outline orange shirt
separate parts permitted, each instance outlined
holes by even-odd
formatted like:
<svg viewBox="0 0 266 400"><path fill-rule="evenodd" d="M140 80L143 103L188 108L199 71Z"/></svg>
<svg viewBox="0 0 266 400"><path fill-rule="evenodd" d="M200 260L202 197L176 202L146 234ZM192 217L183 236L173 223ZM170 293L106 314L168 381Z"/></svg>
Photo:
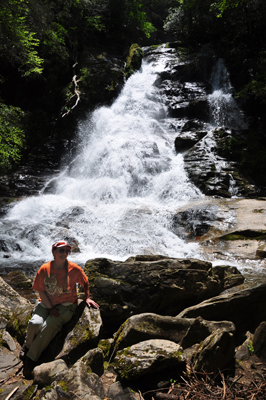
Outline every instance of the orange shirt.
<svg viewBox="0 0 266 400"><path fill-rule="evenodd" d="M33 284L33 289L39 292L43 292L45 291L50 301L52 306L66 302L76 303L78 298L76 288L76 283L81 284L83 288L88 279L81 267L76 264L72 262L68 261L68 279L66 279L66 268L59 269L55 269L51 260L50 262L43 264L38 271Z"/></svg>

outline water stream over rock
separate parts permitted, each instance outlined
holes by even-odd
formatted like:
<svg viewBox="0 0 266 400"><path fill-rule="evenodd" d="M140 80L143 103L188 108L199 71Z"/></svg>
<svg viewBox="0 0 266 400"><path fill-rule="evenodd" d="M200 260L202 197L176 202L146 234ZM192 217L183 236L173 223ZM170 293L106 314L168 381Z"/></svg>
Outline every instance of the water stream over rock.
<svg viewBox="0 0 266 400"><path fill-rule="evenodd" d="M0 221L0 245L1 268L17 268L30 263L36 266L51 257L51 245L54 241L63 238L73 243L76 250L70 259L82 265L90 258L105 257L115 260L124 260L134 254L161 254L173 257L211 258L196 240L185 240L178 229L173 229L173 218L179 210L186 209L195 203L203 205L210 200L189 180L185 170L183 154L175 152L175 139L188 121L187 117L171 117L164 96L157 83L160 75L171 68L174 59L176 63L176 55L173 50L162 46L157 52L152 62L149 58L143 61L141 70L129 78L120 95L111 107L99 107L80 124L78 132L79 150L75 157L67 166L63 165L60 174L49 179L38 196L28 197L16 203ZM211 110L210 122L205 124L205 128L209 133L215 126L244 127L243 118L231 95L228 77L223 62L219 61L212 80L213 91L208 96L208 103ZM237 189L231 176L230 189L233 196L237 198ZM227 227L231 225L233 211L223 221ZM230 257L230 261L241 267L239 261ZM193 90L187 85L186 90Z"/></svg>

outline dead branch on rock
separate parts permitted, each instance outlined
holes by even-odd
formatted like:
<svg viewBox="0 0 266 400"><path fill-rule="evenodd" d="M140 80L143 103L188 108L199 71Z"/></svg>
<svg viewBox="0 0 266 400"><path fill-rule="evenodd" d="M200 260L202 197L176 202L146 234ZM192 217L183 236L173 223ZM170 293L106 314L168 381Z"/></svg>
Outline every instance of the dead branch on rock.
<svg viewBox="0 0 266 400"><path fill-rule="evenodd" d="M72 79L72 81L74 85L74 93L69 99L67 102L68 103L75 97L76 97L76 101L74 105L66 112L62 115L62 118L70 113L77 105L80 101L80 93L78 85L79 80L77 80L77 75L75 74ZM76 62L73 66L73 70L77 64Z"/></svg>

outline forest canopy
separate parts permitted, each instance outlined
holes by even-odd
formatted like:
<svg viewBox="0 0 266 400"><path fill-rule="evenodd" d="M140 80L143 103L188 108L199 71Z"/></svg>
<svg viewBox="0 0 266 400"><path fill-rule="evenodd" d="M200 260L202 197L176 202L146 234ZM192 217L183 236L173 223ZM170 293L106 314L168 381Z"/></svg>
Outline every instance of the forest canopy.
<svg viewBox="0 0 266 400"><path fill-rule="evenodd" d="M244 101L250 111L258 114L263 112L266 100L266 35L265 30L266 4L265 0L1 0L0 20L0 151L2 158L0 165L0 173L6 173L16 167L31 152L34 145L45 142L51 137L62 136L62 132L58 132L55 127L61 113L62 106L69 94L68 88L73 75L73 65L79 64L79 71L84 73L83 79L90 82L88 68L80 62L80 54L96 49L100 54L107 52L123 55L134 42L140 45L157 44L165 40L175 40L191 48L206 44L214 47L218 55L225 59L240 99Z"/></svg>

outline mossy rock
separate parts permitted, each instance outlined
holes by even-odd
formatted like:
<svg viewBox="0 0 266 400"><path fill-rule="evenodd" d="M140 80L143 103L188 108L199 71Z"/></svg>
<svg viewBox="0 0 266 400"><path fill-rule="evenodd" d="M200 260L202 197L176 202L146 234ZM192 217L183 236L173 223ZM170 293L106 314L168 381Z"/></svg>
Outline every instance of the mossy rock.
<svg viewBox="0 0 266 400"><path fill-rule="evenodd" d="M16 308L8 322L6 330L11 334L11 336L16 338L21 345L24 341L27 329L29 319L30 319L32 315L33 305L29 306L20 307L22 306L20 306Z"/></svg>
<svg viewBox="0 0 266 400"><path fill-rule="evenodd" d="M143 51L141 47L140 48L138 44L132 44L129 50L129 53L126 61L126 65L125 70L126 78L129 78L137 69L138 71L141 66L143 55Z"/></svg>

